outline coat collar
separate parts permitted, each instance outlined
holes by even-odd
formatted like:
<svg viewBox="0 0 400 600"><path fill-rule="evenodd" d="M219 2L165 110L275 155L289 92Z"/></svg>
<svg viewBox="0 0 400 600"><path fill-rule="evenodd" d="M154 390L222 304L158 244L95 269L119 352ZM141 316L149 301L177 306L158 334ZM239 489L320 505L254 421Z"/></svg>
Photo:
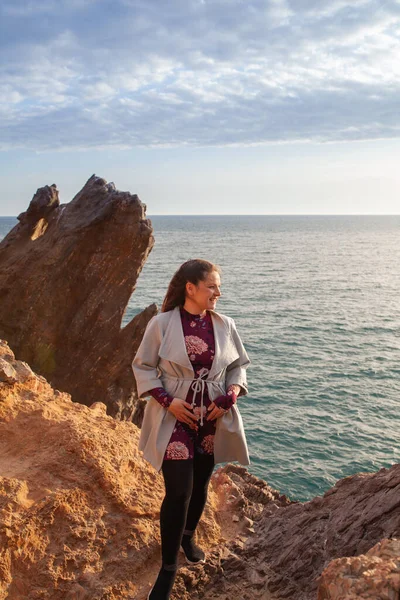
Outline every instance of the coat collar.
<svg viewBox="0 0 400 600"><path fill-rule="evenodd" d="M159 349L159 356L164 359L177 364L189 370L193 373L193 369L186 350L180 314L179 307L175 307L171 312L171 315Z"/></svg>
<svg viewBox="0 0 400 600"><path fill-rule="evenodd" d="M188 369L193 373L192 365L187 354L182 325L179 307L175 307L171 312L172 313L160 346L159 353L160 357ZM210 379L238 358L239 354L230 334L227 322L217 312L210 310L212 320L215 340L215 357L208 378Z"/></svg>

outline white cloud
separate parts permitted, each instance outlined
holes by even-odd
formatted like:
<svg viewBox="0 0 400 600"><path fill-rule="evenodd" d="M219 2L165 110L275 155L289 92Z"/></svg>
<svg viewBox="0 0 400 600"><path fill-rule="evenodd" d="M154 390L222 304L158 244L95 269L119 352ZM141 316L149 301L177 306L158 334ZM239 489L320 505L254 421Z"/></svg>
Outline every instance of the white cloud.
<svg viewBox="0 0 400 600"><path fill-rule="evenodd" d="M289 22L291 17L293 17L295 13L290 9L289 4L286 0L271 0L267 6L267 16L270 26L280 26L285 25Z"/></svg>
<svg viewBox="0 0 400 600"><path fill-rule="evenodd" d="M58 14L62 11L69 12L78 10L82 10L100 1L98 0L10 0L4 0L1 7L1 13L5 16L11 17L26 18L39 14L52 13Z"/></svg>
<svg viewBox="0 0 400 600"><path fill-rule="evenodd" d="M2 55L6 57L0 66L3 92L0 108L13 105L0 125L0 147L64 148L180 144L211 145L264 143L270 141L371 139L399 136L398 99L400 91L400 8L397 2L381 3L377 0L332 1L328 4L310 0L194 0L161 2L157 0L78 0L55 3L50 0L33 3L17 0L2 5ZM7 32L19 32L19 40Z"/></svg>

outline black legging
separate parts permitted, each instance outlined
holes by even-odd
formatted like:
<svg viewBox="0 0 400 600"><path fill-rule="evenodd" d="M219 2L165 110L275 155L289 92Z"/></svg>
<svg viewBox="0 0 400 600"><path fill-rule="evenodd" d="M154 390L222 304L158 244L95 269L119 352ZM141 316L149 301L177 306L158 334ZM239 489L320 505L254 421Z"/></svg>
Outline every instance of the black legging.
<svg viewBox="0 0 400 600"><path fill-rule="evenodd" d="M166 494L163 501L160 512L161 545L163 566L171 567L177 564L178 553L184 531L194 532L202 514L207 498L208 484L214 468L214 455L203 455L195 453L194 458L189 460L163 460L162 471L164 478Z"/></svg>

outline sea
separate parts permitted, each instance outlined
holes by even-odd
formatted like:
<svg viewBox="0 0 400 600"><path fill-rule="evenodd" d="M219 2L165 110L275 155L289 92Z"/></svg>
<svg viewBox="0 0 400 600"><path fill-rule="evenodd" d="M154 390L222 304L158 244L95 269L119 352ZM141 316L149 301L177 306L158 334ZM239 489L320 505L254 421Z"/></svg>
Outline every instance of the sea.
<svg viewBox="0 0 400 600"><path fill-rule="evenodd" d="M160 306L170 279L180 264L191 258L201 257L218 264L222 270L222 293L217 310L234 318L252 363L248 371L249 395L238 400L246 431L251 459L250 471L292 499L304 501L323 493L339 479L360 472L373 472L398 462L400 458L400 216L150 216L154 229L155 245L143 269L125 313L123 325L153 301ZM0 219L0 240L17 223L16 218L4 217Z"/></svg>

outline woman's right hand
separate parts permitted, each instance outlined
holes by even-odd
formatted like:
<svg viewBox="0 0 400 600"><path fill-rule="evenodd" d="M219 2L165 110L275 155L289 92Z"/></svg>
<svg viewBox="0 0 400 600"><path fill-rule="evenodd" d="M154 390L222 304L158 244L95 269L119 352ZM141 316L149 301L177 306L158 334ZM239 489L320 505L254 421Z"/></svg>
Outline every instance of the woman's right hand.
<svg viewBox="0 0 400 600"><path fill-rule="evenodd" d="M174 398L169 406L168 410L175 416L178 421L188 424L192 429L198 429L197 420L198 422L198 417L193 414L190 409L192 408L191 405L184 400L179 398Z"/></svg>

